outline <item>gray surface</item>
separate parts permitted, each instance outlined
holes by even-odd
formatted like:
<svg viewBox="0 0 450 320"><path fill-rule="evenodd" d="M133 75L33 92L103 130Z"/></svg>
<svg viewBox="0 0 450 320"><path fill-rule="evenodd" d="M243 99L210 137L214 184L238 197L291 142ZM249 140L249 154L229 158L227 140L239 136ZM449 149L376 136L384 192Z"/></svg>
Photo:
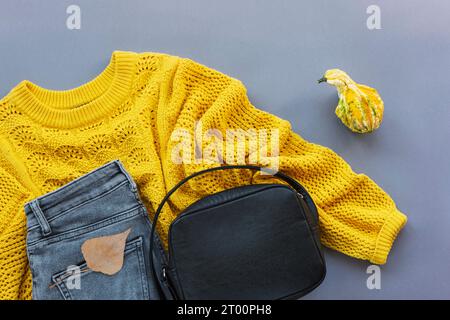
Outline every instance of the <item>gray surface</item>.
<svg viewBox="0 0 450 320"><path fill-rule="evenodd" d="M450 298L450 216L448 200L450 191L449 177L450 37L450 1L387 1L220 1L117 1L33 1L3 0L0 5L0 93L4 95L21 80L28 79L48 88L65 89L76 86L90 79L104 68L112 50L159 51L191 58L242 80L254 104L291 121L294 130L309 140L332 148L346 159L356 171L368 174L393 197L400 209L408 215L409 221L396 242L386 265L382 267L382 290L367 290L366 285L368 263L327 250L328 275L322 286L309 295L309 299L324 298ZM335 89L315 82L330 67L342 68L358 81L378 88L385 102L385 117L381 130L369 135L355 135L343 127L334 115L334 107L337 101ZM65 27L66 7L74 2L82 8L82 30L70 31ZM376 3L381 7L382 30L369 31L366 27L366 6Z"/></svg>

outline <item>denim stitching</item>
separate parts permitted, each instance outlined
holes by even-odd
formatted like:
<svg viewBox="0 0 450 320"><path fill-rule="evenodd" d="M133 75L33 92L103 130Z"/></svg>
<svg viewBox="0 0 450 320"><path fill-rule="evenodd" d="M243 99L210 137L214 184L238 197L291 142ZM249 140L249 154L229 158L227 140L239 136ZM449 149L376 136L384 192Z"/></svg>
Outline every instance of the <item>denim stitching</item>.
<svg viewBox="0 0 450 320"><path fill-rule="evenodd" d="M33 268L34 260L35 259L31 259L31 257L32 253L27 250L27 258L29 262L30 274L31 272L32 280L32 288L36 288L36 276L35 272L36 270L34 266ZM39 299L37 296L36 290L32 290L32 299L39 300Z"/></svg>
<svg viewBox="0 0 450 320"><path fill-rule="evenodd" d="M168 262L166 258L166 254L164 249L159 238L157 234L155 233L156 244L157 246L156 248L160 250L160 253L164 264L168 264ZM152 223L150 219L147 211L145 207L145 206L142 205L143 216L149 228L150 232L153 227Z"/></svg>
<svg viewBox="0 0 450 320"><path fill-rule="evenodd" d="M31 210L35 216L38 223L42 230L42 234L45 236L49 235L52 231L50 226L38 204L37 199L29 204Z"/></svg>
<svg viewBox="0 0 450 320"><path fill-rule="evenodd" d="M147 277L146 278L147 273L147 269L146 269L143 255L142 238L138 238L141 240L135 244L138 261L140 269L141 277L141 282L143 293L144 298L148 300L150 299L149 290L148 286L149 286L148 282L146 281Z"/></svg>
<svg viewBox="0 0 450 320"><path fill-rule="evenodd" d="M148 300L151 299L149 295L148 290L149 289L145 290L146 278L147 271L143 262L143 246L142 236L129 241L126 245L124 252L124 256L128 255L134 252L136 252L137 257L141 275L141 280L144 298ZM62 271L52 276L52 280L57 286L61 294L65 300L73 300L73 296L70 294L70 290L66 287L65 281L69 275L66 275L66 271ZM82 269L87 266L87 262L82 262L76 265ZM81 274L81 278L93 272L91 269L87 272Z"/></svg>
<svg viewBox="0 0 450 320"><path fill-rule="evenodd" d="M87 226L80 227L45 239L40 239L29 243L28 246L30 248L34 248L37 244L44 243L47 245L58 242L63 240L67 240L83 235L92 231L96 231L116 223L121 222L130 218L140 215L141 208L138 206L136 206L113 216L99 221L94 223Z"/></svg>
<svg viewBox="0 0 450 320"><path fill-rule="evenodd" d="M58 277L54 276L52 276L52 279L53 281L56 285L61 294L65 301L66 300L72 300L72 297L70 293L64 283L65 282L60 282L58 281Z"/></svg>
<svg viewBox="0 0 450 320"><path fill-rule="evenodd" d="M139 237L134 239L127 242L125 246L124 252L124 256L128 255L134 251L142 245L142 238L141 236ZM53 276L54 280L59 282L64 281L72 274L68 274L66 270L55 273ZM81 269L83 269L87 267L87 263L84 259L83 261L76 264L75 265ZM83 277L93 272L93 271L94 270L90 269L80 275Z"/></svg>
<svg viewBox="0 0 450 320"><path fill-rule="evenodd" d="M121 171L126 177L130 185L132 190L135 192L137 189L136 183L134 181L130 175L124 167L122 163L118 160L115 162Z"/></svg>
<svg viewBox="0 0 450 320"><path fill-rule="evenodd" d="M52 217L46 221L51 222L59 218L64 216L69 213L83 206L92 202L100 199L107 195L115 191L124 185L127 184L127 181L123 181L112 188L84 202L76 205L64 211L59 214ZM28 232L38 227L37 225L28 228Z"/></svg>

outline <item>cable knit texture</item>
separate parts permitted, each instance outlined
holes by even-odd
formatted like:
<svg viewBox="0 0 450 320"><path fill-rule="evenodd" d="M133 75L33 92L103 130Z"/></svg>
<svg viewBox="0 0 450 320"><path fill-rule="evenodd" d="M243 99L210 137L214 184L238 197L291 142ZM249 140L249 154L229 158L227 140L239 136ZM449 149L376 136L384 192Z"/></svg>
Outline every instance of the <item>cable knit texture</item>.
<svg viewBox="0 0 450 320"><path fill-rule="evenodd" d="M279 129L279 169L295 178L308 189L317 205L320 218L322 244L351 256L380 264L384 264L396 236L406 221L406 216L399 212L391 198L367 176L354 173L348 164L330 149L306 141L292 131L289 122L254 107L248 99L245 88L240 81L187 59L155 53L114 52L109 64L101 74L91 81L75 89L64 91L47 90L27 81L22 82L0 101L0 299L26 299L31 297L31 278L25 249L26 221L23 206L28 201L60 187L80 176L114 159L120 159L138 184L142 199L151 216L166 192L185 176L194 172L218 164L193 162L180 164L172 162L172 150L179 144L170 135L180 128L193 135L196 121L201 121L201 133L213 128L225 134L226 129ZM273 182L272 178L243 170L233 170L229 172L217 172L195 179L176 193L162 214L158 229L166 245L169 225L181 210L200 198L227 188L250 183ZM224 162L230 164L230 157L224 157ZM198 152L198 147L191 149L193 154ZM246 149L246 160L251 151Z"/></svg>

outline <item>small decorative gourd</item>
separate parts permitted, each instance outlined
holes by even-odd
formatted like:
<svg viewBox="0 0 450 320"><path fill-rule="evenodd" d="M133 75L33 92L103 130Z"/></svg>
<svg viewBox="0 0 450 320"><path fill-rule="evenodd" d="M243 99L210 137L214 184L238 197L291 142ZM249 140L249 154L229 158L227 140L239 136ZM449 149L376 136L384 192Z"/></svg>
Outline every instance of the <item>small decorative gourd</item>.
<svg viewBox="0 0 450 320"><path fill-rule="evenodd" d="M341 70L337 69L331 69L326 71L324 75L318 82L325 82L336 87L338 92L339 101L335 111L338 118L351 130L358 133L365 133L370 132L378 128L382 122L384 109L384 104L376 89L357 83L350 78L348 74Z"/></svg>

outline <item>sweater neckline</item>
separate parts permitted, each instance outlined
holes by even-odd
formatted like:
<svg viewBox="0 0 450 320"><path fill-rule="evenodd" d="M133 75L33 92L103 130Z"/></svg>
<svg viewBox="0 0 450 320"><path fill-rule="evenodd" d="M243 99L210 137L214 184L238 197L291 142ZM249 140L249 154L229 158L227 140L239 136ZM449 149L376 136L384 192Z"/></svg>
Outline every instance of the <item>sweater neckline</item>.
<svg viewBox="0 0 450 320"><path fill-rule="evenodd" d="M65 90L53 90L44 88L28 80L21 81L10 93L9 96L13 104L21 111L28 115L33 119L49 127L70 128L89 124L107 115L125 100L130 91L135 70L136 58L136 53L121 51L114 51L112 55L109 63L103 71L92 80L76 88Z"/></svg>

